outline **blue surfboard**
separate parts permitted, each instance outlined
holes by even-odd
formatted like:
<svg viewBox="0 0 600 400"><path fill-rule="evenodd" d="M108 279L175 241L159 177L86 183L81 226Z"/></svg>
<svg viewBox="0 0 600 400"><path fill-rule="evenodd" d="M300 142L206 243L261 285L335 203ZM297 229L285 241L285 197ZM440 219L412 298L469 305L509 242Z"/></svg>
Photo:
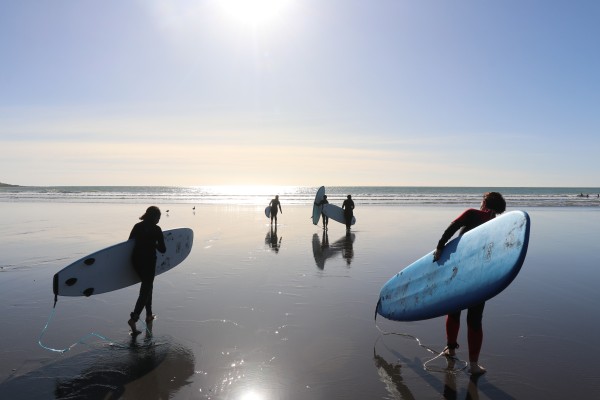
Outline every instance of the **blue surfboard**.
<svg viewBox="0 0 600 400"><path fill-rule="evenodd" d="M395 275L382 287L376 312L387 319L399 321L414 321L428 319L444 315L470 307L494 297L506 288L518 274L524 261L528 246L530 230L530 218L525 211L511 211L481 225L454 239L447 244L439 260L433 262L433 251L411 264Z"/></svg>

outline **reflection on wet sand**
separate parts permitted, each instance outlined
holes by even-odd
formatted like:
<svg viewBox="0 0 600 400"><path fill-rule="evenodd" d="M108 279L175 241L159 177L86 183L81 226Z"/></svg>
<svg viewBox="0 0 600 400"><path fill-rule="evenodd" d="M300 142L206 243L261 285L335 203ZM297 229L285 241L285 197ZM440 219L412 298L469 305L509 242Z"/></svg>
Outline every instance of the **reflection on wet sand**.
<svg viewBox="0 0 600 400"><path fill-rule="evenodd" d="M385 385L387 390L394 399L400 400L416 399L401 374L402 368L400 361L396 363L391 363L385 360L381 355L377 354L375 347L374 350L374 362L381 380ZM404 365L412 369L421 377L426 380L432 388L440 388L445 399L454 400L458 400L456 378L457 372L454 360L443 357L447 363L447 367L444 373L445 379L443 386L439 380L431 373L423 370L419 362L415 362L414 360L404 359ZM465 400L475 400L479 398L477 383L477 378L472 377L469 382L468 390L466 395ZM418 367L414 364L419 364Z"/></svg>
<svg viewBox="0 0 600 400"><path fill-rule="evenodd" d="M92 350L67 358L61 358L57 361L21 376L15 377L2 383L0 387L0 398L11 399L116 399L125 396L147 399L163 399L170 398L185 385L189 384L194 372L194 356L191 350L173 342L172 338L155 339L149 334L141 340L133 338L127 346L109 346Z"/></svg>
<svg viewBox="0 0 600 400"><path fill-rule="evenodd" d="M445 374L445 378L443 395L445 400L455 400L459 399L457 389L456 374L450 371ZM482 375L472 375L470 377L465 398L465 400L479 400L479 393L477 385L478 381ZM454 366L455 360L451 358L447 358L448 366L448 370L453 370Z"/></svg>
<svg viewBox="0 0 600 400"><path fill-rule="evenodd" d="M403 381L401 374L401 366L399 363L395 364L388 363L385 359L376 353L374 348L374 362L381 380L385 385L387 390L394 399L414 399L416 398L412 393L408 387Z"/></svg>
<svg viewBox="0 0 600 400"><path fill-rule="evenodd" d="M377 353L377 341L374 350L374 362L381 380L385 385L387 391L391 394L393 399L415 399L408 385L409 380L401 376L403 366L405 371L413 375L415 374L426 382L427 386L442 394L443 398L447 400L479 400L480 392L485 394L485 398L507 400L514 400L514 397L487 381L484 375L470 375L458 364L462 361L445 357L436 358L446 366L428 370L423 367L422 360L418 358L412 359L405 357L399 352L389 347L384 344L385 349L393 355L397 361L393 363L387 361L384 357ZM463 383L468 379L466 391L459 389L459 383ZM422 385L414 383L417 391ZM443 382L438 378L441 373L444 377Z"/></svg>
<svg viewBox="0 0 600 400"><path fill-rule="evenodd" d="M355 240L355 233L348 233L344 236L332 244L330 245L327 231L323 231L323 237L322 242L317 233L313 234L312 243L313 253L317 267L322 270L325 268L325 263L327 259L337 256L339 252L346 261L347 266L351 266L350 265L354 256L353 244Z"/></svg>
<svg viewBox="0 0 600 400"><path fill-rule="evenodd" d="M272 250L276 253L278 253L280 249L282 240L282 238L278 238L277 231L277 225L271 225L270 229L267 233L265 239L265 244Z"/></svg>

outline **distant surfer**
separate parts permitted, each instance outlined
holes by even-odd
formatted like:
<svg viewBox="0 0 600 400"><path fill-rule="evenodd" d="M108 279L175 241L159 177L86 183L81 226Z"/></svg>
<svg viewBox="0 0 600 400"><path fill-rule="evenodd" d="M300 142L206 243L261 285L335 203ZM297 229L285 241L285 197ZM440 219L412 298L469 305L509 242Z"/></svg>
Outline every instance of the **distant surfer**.
<svg viewBox="0 0 600 400"><path fill-rule="evenodd" d="M323 199L317 203L316 201L315 204L315 205L321 207L321 215L323 219L323 229L327 229L329 217L324 214L323 211L323 205L328 204L329 204L328 200L326 195L323 195Z"/></svg>
<svg viewBox="0 0 600 400"><path fill-rule="evenodd" d="M279 200L279 196L277 194L274 199L273 198L269 204L271 208L271 223L272 225L274 220L276 225L277 223L277 218L278 210L282 213L281 205Z"/></svg>
<svg viewBox="0 0 600 400"><path fill-rule="evenodd" d="M497 192L488 192L484 194L480 209L469 209L465 211L448 226L438 243L434 255L434 261L440 260L445 245L456 232L460 230L460 235L494 218L505 211L506 207L506 202L502 195ZM471 374L476 375L480 375L486 372L485 368L479 365L478 361L483 339L482 318L485 302L469 307L467 316L468 336L469 357ZM456 312L448 315L447 314L446 325L447 346L444 350L444 354L450 357L455 357L455 350L459 347L457 340L460 324L461 309Z"/></svg>
<svg viewBox="0 0 600 400"><path fill-rule="evenodd" d="M157 225L162 214L157 206L150 206L140 218L141 222L135 224L130 234L129 239L134 239L135 241L132 257L132 263L141 281L140 292L133 311L130 315L128 323L132 331L132 335L136 335L142 333L136 329L136 324L143 309L146 308L146 322L150 322L156 317L152 312L152 302L153 282L155 277L157 256L156 251L163 253L167 252L162 229Z"/></svg>
<svg viewBox="0 0 600 400"><path fill-rule="evenodd" d="M342 208L344 211L344 217L347 231L348 231L352 228L351 227L353 216L353 211L355 207L355 205L351 197L351 195L347 195L347 199L343 202Z"/></svg>

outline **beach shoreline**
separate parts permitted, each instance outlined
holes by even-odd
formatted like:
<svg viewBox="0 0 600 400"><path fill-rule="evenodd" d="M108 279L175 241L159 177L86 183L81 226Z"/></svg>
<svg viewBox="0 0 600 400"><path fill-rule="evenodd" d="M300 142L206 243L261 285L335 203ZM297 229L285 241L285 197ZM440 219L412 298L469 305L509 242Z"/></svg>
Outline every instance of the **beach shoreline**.
<svg viewBox="0 0 600 400"><path fill-rule="evenodd" d="M449 222L462 211L463 206L374 206L357 203L353 240L347 240L344 225L330 222L327 251L323 250L324 230L310 222L312 209L304 205L287 205L282 197L282 212L275 230L264 215L264 206L252 205L162 204L161 228L191 227L195 233L193 252L183 264L157 278L155 286L157 320L151 337L132 343L125 320L137 295L137 286L88 298L60 298L43 343L53 348L62 349L94 331L125 347L110 346L106 341L93 339L61 355L41 348L36 342L52 310L52 275L75 259L125 239L145 207L138 204L43 203L33 202L4 203L5 217L0 233L4 249L0 265L0 289L5 327L1 333L0 394L16 398L47 398L59 388L65 397L82 388L77 379L90 386L106 384L103 395L153 398L146 389L156 387L171 373L173 382L164 392L171 398L239 398L252 391L263 399L394 398L394 393L410 393L417 398L439 397L447 385L455 384L459 391L467 390L471 382L462 371L449 378L445 373L423 371L422 364L433 357L413 340L382 334L379 330L412 334L430 347L441 350L445 344L443 318L403 324L372 317L380 287L396 272L432 249ZM531 246L522 271L510 287L487 304L484 319L485 337L481 360L490 372L476 386L480 398L562 398L593 393L600 385L586 370L600 351L593 346L596 324L588 317L600 299L591 284L599 274L588 261L594 248L593 232L600 222L600 214L596 208L528 208L532 221ZM125 378L104 383L98 372L107 368L120 371ZM458 340L464 345L458 357L465 358L466 333L464 328ZM556 368L553 362L558 357L570 368Z"/></svg>

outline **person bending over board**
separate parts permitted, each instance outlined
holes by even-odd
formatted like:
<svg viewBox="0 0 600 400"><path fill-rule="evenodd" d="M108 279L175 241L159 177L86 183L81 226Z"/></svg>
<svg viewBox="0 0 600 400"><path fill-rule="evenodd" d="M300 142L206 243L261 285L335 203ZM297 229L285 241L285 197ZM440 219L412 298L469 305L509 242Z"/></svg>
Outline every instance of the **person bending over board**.
<svg viewBox="0 0 600 400"><path fill-rule="evenodd" d="M351 197L351 195L347 195L347 199L343 202L342 208L344 211L344 217L346 225L346 226L348 232L351 228L351 224L353 216L353 211L355 207L355 205Z"/></svg>
<svg viewBox="0 0 600 400"><path fill-rule="evenodd" d="M323 195L323 199L317 203L315 201L315 205L319 207L320 205L322 211L323 208L322 206L325 204L329 204L328 200L326 195ZM323 229L326 230L327 230L328 222L329 217L324 214L321 210L321 215L323 219Z"/></svg>
<svg viewBox="0 0 600 400"><path fill-rule="evenodd" d="M278 194L276 195L274 199L273 198L269 204L270 207L271 205L271 224L273 224L273 219L275 222L276 225L277 223L277 218L278 210L282 213L281 207Z"/></svg>
<svg viewBox="0 0 600 400"><path fill-rule="evenodd" d="M483 195L483 199L480 209L469 209L465 211L448 226L438 243L434 255L434 261L439 260L445 245L456 232L460 229L460 235L494 218L505 211L506 207L506 202L502 195L497 192L488 192ZM482 318L485 302L469 307L467 317L469 357L471 374L476 375L482 374L486 372L485 368L479 365L478 361L483 339ZM446 323L447 346L444 350L444 354L450 357L455 357L455 350L459 347L457 340L460 324L460 320L461 310L447 316Z"/></svg>
<svg viewBox="0 0 600 400"><path fill-rule="evenodd" d="M146 308L146 322L150 322L156 317L152 312L152 301L153 283L155 276L157 258L156 253L157 250L162 253L166 253L166 247L162 230L158 225L161 215L159 208L155 206L150 206L140 218L141 222L135 224L130 234L129 239L134 239L135 241L132 257L132 263L141 280L140 292L133 311L130 315L128 323L132 331L132 335L136 335L142 333L136 329L136 324L143 309Z"/></svg>

